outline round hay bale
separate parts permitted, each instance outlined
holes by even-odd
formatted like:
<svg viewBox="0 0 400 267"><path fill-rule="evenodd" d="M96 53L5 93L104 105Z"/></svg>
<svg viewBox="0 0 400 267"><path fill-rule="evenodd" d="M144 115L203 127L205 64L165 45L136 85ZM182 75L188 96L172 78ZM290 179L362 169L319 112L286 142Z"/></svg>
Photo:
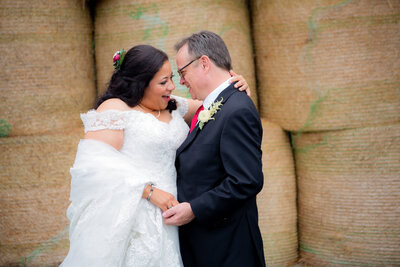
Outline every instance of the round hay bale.
<svg viewBox="0 0 400 267"><path fill-rule="evenodd" d="M66 215L66 210L69 204L70 178L69 169L73 163L78 143L82 134L73 134L67 135L52 135L0 138L0 148L2 155L0 166L0 265L15 265L22 262L28 265L54 265L62 261L68 252L69 244L67 232L68 222Z"/></svg>
<svg viewBox="0 0 400 267"><path fill-rule="evenodd" d="M72 166L80 136L82 136L83 130L79 128L79 133L67 135L49 135L22 137L18 137L0 138L0 147L2 152L2 156L0 162L0 188L5 190L25 187L29 188L38 187L57 187L69 185L70 181L69 176L69 167Z"/></svg>
<svg viewBox="0 0 400 267"><path fill-rule="evenodd" d="M266 266L286 266L297 261L298 255L297 221L296 202L296 186L294 162L291 148L288 136L279 126L266 120L262 120L263 128L263 142L262 144L263 158L264 187L257 197L259 216L259 224L263 239Z"/></svg>
<svg viewBox="0 0 400 267"><path fill-rule="evenodd" d="M0 246L0 253L1 257L0 262L1 266L14 266L18 263L23 263L27 266L41 266L46 265L57 266L64 259L68 252L69 247L68 232L68 221L66 215L66 210L68 206L69 192L69 186L55 188L44 188L4 190L0 189L1 201L1 220L0 224L2 228L1 233L2 243Z"/></svg>
<svg viewBox="0 0 400 267"><path fill-rule="evenodd" d="M304 133L293 137L296 152L295 159L298 184L298 206L300 255L302 261L313 266L333 266L356 265L383 266L400 266L400 260L400 124L318 133Z"/></svg>
<svg viewBox="0 0 400 267"><path fill-rule="evenodd" d="M256 56L258 88L261 115L290 131L309 131L332 130L363 127L398 122L400 118L400 28L400 1L367 0L353 1L324 1L314 0L304 1L274 0L268 1L252 0L253 25Z"/></svg>
<svg viewBox="0 0 400 267"><path fill-rule="evenodd" d="M231 54L234 71L245 77L252 91L252 98L257 106L257 100L252 45L247 1L243 0L202 1L190 0L173 1L159 0L105 0L97 2L95 20L95 36L97 79L97 85L100 95L104 91L113 71L112 57L115 52L123 48L126 50L138 44L150 44L164 51L169 55L172 68L176 70L174 45L183 38L201 30L210 30L220 35L224 40ZM188 90L179 84L179 77L176 72L174 80L177 89L174 94L189 97Z"/></svg>
<svg viewBox="0 0 400 267"><path fill-rule="evenodd" d="M95 98L94 68L92 48L92 24L89 13L89 9L82 5L82 1L61 0L49 1L38 0L26 1L2 0L0 10L1 15L0 42L1 61L2 68L0 72L1 79L0 86L0 120L11 126L11 132L3 135L16 136L39 134L54 132L65 132L81 126L79 113L86 111L93 105Z"/></svg>

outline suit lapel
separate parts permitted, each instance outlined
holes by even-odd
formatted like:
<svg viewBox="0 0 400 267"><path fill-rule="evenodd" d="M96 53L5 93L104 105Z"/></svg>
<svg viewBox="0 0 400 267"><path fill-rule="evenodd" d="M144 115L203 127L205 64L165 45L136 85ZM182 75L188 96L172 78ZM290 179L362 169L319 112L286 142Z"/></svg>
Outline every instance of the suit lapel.
<svg viewBox="0 0 400 267"><path fill-rule="evenodd" d="M199 128L197 124L196 126L191 133L189 133L187 137L180 147L179 147L177 151L177 155L179 155L184 149L187 146L193 141L199 130Z"/></svg>
<svg viewBox="0 0 400 267"><path fill-rule="evenodd" d="M177 155L178 155L190 144L191 144L199 132L201 131L208 125L206 124L205 124L202 130L200 130L198 125L196 125L195 129L191 132L182 144L178 149L177 151ZM237 89L232 86L235 84L231 84L224 90L220 93L214 102L219 101L222 97L223 99L222 104L224 104L227 100ZM221 110L223 107L222 105Z"/></svg>

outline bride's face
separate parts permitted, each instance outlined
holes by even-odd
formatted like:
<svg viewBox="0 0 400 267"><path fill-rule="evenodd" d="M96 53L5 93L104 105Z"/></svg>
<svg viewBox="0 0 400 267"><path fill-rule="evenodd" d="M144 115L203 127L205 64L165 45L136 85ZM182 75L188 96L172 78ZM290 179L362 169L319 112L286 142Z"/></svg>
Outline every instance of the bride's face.
<svg viewBox="0 0 400 267"><path fill-rule="evenodd" d="M167 60L156 74L150 82L148 86L145 91L144 96L140 104L150 109L157 110L163 110L166 108L172 92L175 88L174 84L172 80L173 75L169 61Z"/></svg>

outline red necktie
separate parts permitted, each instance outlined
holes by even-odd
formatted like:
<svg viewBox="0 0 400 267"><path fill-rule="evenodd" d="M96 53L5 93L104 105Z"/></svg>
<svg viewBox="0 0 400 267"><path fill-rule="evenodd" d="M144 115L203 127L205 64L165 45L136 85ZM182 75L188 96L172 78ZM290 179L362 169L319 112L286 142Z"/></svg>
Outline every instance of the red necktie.
<svg viewBox="0 0 400 267"><path fill-rule="evenodd" d="M204 110L204 106L202 105L201 105L196 112L193 118L192 119L191 123L190 132L192 132L196 125L198 120L198 116L201 111Z"/></svg>

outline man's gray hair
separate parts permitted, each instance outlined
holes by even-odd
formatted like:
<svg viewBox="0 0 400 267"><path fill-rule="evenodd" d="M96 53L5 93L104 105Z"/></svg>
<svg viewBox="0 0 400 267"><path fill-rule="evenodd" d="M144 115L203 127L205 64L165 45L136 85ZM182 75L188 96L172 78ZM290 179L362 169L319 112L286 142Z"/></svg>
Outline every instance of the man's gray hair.
<svg viewBox="0 0 400 267"><path fill-rule="evenodd" d="M228 71L232 69L231 57L227 48L224 42L220 36L212 32L208 31L201 31L190 36L185 38L175 45L176 51L180 50L185 44L188 44L188 49L189 55L193 55L194 58L198 58L204 55L208 56L217 66Z"/></svg>

